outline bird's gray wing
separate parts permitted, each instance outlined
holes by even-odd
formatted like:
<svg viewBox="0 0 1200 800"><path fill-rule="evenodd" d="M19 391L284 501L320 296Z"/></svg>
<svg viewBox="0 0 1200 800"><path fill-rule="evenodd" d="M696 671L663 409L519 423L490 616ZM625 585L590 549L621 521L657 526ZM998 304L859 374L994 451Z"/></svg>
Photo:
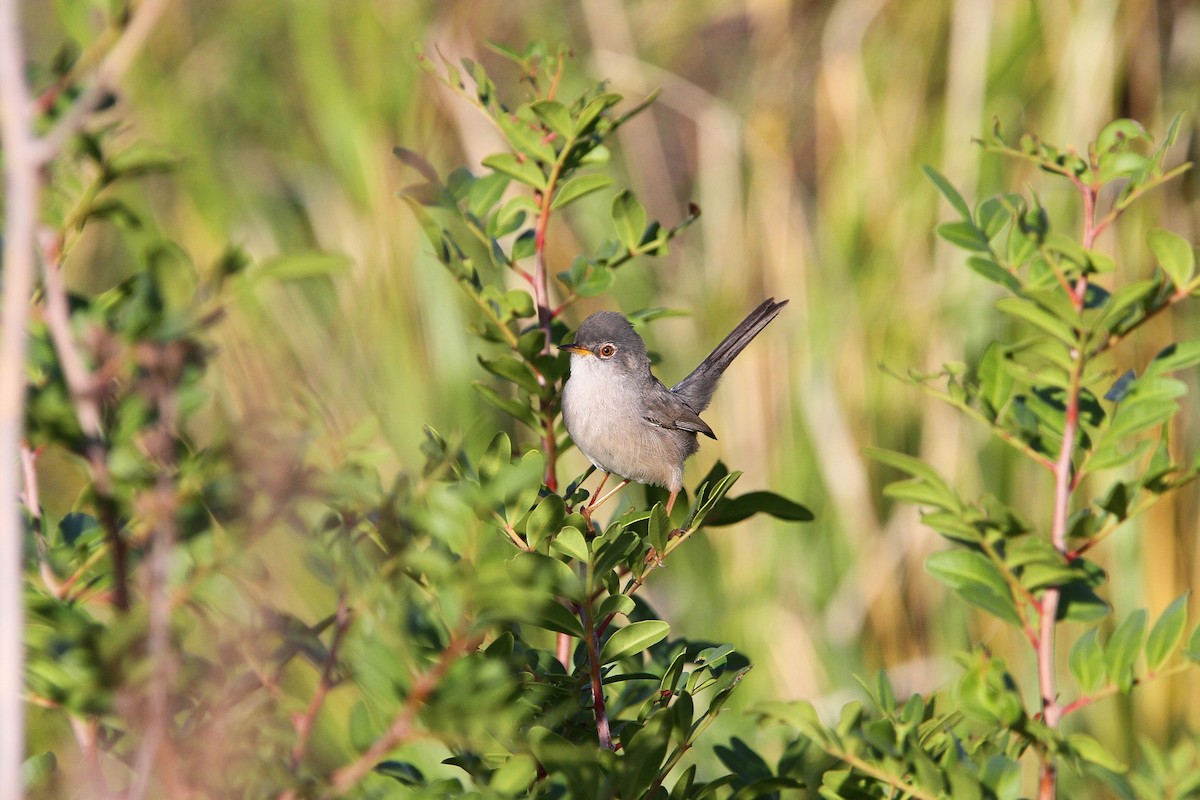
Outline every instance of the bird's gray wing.
<svg viewBox="0 0 1200 800"><path fill-rule="evenodd" d="M657 386L649 387L643 397L645 419L655 425L666 429L679 430L703 434L715 440L717 437L707 423L681 398L656 381Z"/></svg>

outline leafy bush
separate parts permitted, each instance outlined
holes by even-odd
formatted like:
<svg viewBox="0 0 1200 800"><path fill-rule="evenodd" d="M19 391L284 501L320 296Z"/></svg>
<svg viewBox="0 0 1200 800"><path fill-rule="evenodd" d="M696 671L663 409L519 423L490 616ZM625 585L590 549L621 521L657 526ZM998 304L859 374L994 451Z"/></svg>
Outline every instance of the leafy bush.
<svg viewBox="0 0 1200 800"><path fill-rule="evenodd" d="M1179 126L1147 157L1145 132L1127 119L1106 126L1085 157L1027 138L1012 146L995 133L985 145L1063 179L1082 197L1084 230L1072 239L1032 195L1001 194L972 207L934 170L927 174L961 218L938 232L970 253L967 266L1008 294L997 304L1021 337L989 346L978 363L906 379L978 421L1047 476L1057 500L1050 515L988 496L967 501L933 468L905 454L873 451L880 463L910 475L887 493L922 507L924 522L954 543L927 565L964 602L1014 627L1028 642L1032 670L1012 668L982 645L958 656L963 673L951 691L899 702L885 676L863 686L874 710L852 702L832 725L805 703L764 703L755 716L786 739L782 748L710 742L715 759L691 758L751 666L727 643L679 639L639 591L696 532L764 513L792 522L812 519L805 507L769 491L731 495L740 474L718 463L668 519L660 491L602 521L582 515L585 476L560 475L560 456L570 445L558 417L568 313L580 298L602 296L636 260L663 255L700 212L693 206L674 226L653 222L631 191L616 191L608 205L613 235L553 275L546 248L552 216L593 210L615 184L606 171L613 134L654 99L629 103L602 84L564 99L565 53L535 44L522 52L496 47L518 73L525 97L513 100L479 65L418 53L418 62L494 124L509 149L444 176L422 155L399 147L395 155L420 177L401 192L443 267L469 301L480 368L477 395L501 415L486 445L426 428L423 463L393 474L380 468L369 428L348 432L336 455L314 450L288 421L228 420L207 378L224 312L281 286L322 298L342 260L304 251L257 263L236 248L203 267L159 229L145 179L174 170L174 158L114 127L81 125L107 99L88 80L89 60L70 50L37 81L41 125L61 148L43 169L42 282L32 304L25 439L19 452L25 529L24 589L28 751L23 780L30 796L435 797L1018 797L1023 763L1036 762L1041 796L1054 796L1062 765L1083 776L1070 785L1132 797L1195 796L1195 748L1187 736L1167 749L1144 743L1145 763L1129 771L1086 731L1064 731L1062 721L1089 704L1180 671L1198 652L1181 597L1151 623L1144 610L1113 624L1102 571L1086 556L1126 521L1198 476L1200 465L1173 452L1169 435L1184 385L1171 374L1200 362L1200 344L1180 341L1130 373L1115 367L1114 353L1148 321L1200 290L1190 243L1159 230L1148 241L1161 269L1124 285L1094 241L1133 201L1180 171L1164 165ZM121 275L103 292L66 291L61 274L69 266ZM83 262L79 241L98 236L106 263ZM648 307L630 315L643 325L672 312ZM1079 689L1060 689L1061 653ZM1067 650L1063 624L1086 625ZM127 35L134 19L118 13L110 24ZM1037 692L1020 690L1025 672L1037 675Z"/></svg>

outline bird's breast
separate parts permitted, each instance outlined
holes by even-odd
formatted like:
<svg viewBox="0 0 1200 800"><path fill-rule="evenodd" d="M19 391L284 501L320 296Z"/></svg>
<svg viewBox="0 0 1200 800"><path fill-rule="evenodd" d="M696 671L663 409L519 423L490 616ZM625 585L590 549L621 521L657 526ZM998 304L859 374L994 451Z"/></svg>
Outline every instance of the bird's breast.
<svg viewBox="0 0 1200 800"><path fill-rule="evenodd" d="M562 399L564 422L576 446L598 468L639 482L660 485L673 489L681 488L683 463L694 447L694 435L683 431L668 430L652 424L646 419L641 387L634 381L623 380L606 372L606 365L591 357L573 357L570 376L565 386Z"/></svg>

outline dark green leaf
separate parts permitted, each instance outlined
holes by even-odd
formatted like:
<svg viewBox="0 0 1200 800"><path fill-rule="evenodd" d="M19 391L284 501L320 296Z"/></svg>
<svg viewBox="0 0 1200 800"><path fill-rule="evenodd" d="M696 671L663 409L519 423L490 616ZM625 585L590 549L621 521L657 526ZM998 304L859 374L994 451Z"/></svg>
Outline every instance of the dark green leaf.
<svg viewBox="0 0 1200 800"><path fill-rule="evenodd" d="M392 778L405 786L421 786L425 784L425 777L419 768L412 763L393 760L385 760L375 765L373 771L377 774Z"/></svg>
<svg viewBox="0 0 1200 800"><path fill-rule="evenodd" d="M811 511L803 506L777 494L765 491L748 492L735 498L727 498L717 504L705 520L708 527L716 527L733 524L741 521L756 513L765 513L778 519L799 522L811 521L815 518Z"/></svg>

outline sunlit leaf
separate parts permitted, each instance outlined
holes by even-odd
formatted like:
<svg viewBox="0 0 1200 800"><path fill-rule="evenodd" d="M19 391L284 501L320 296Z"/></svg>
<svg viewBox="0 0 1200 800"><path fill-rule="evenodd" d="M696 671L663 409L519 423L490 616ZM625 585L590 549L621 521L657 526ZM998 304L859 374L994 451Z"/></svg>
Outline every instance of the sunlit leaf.
<svg viewBox="0 0 1200 800"><path fill-rule="evenodd" d="M615 631L603 645L600 656L601 663L606 664L645 650L666 638L670 631L670 625L662 620L645 620L632 623Z"/></svg>

